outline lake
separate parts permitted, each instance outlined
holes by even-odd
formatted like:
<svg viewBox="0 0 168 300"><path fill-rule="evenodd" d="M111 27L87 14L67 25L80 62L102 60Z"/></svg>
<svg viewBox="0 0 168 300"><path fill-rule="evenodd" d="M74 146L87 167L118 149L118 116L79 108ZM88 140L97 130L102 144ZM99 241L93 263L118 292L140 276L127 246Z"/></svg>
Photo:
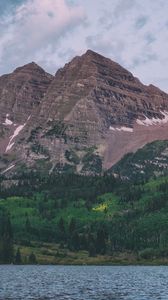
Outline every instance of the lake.
<svg viewBox="0 0 168 300"><path fill-rule="evenodd" d="M38 300L47 300L51 299L60 300L112 300L118 300L122 299L127 300L168 300L168 267L164 266L159 267L127 266L14 266L12 265L8 266L0 265L0 300L25 300L29 299Z"/></svg>

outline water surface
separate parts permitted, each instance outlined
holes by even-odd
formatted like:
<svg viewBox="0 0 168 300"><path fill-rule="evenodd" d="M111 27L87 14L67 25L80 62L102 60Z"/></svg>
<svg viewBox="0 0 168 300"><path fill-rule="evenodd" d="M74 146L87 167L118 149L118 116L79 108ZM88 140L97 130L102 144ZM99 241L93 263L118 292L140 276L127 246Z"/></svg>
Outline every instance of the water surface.
<svg viewBox="0 0 168 300"><path fill-rule="evenodd" d="M126 266L106 266L108 267L100 266L14 266L0 266L0 300L26 300L30 299L37 300L48 300L52 299L59 300L125 300L168 300L168 267L164 266L158 267Z"/></svg>

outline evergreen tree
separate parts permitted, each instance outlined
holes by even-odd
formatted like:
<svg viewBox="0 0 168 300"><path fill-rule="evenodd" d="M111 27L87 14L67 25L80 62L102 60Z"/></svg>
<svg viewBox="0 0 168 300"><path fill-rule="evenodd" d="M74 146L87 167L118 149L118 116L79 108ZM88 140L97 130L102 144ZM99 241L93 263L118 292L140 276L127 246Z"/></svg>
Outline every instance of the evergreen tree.
<svg viewBox="0 0 168 300"><path fill-rule="evenodd" d="M3 263L11 263L13 260L13 236L11 224L9 216L5 210L1 209L0 210L0 262Z"/></svg>
<svg viewBox="0 0 168 300"><path fill-rule="evenodd" d="M18 247L15 257L15 264L21 264L22 262L20 250Z"/></svg>
<svg viewBox="0 0 168 300"><path fill-rule="evenodd" d="M96 249L97 253L104 254L105 254L106 250L106 237L105 230L100 228L99 230L98 228L96 239Z"/></svg>
<svg viewBox="0 0 168 300"><path fill-rule="evenodd" d="M58 223L58 236L60 241L65 241L66 239L66 233L64 219L61 217Z"/></svg>
<svg viewBox="0 0 168 300"><path fill-rule="evenodd" d="M28 216L26 217L25 228L26 232L29 233L31 232L31 224Z"/></svg>
<svg viewBox="0 0 168 300"><path fill-rule="evenodd" d="M96 250L95 246L93 242L91 242L89 246L88 253L89 251L89 256L92 257L94 257L96 254Z"/></svg>
<svg viewBox="0 0 168 300"><path fill-rule="evenodd" d="M69 226L68 230L70 235L76 230L76 219L74 218L72 218L69 224Z"/></svg>
<svg viewBox="0 0 168 300"><path fill-rule="evenodd" d="M80 248L80 238L78 233L76 231L75 234L74 232L70 241L70 243L72 250L77 250L77 252Z"/></svg>
<svg viewBox="0 0 168 300"><path fill-rule="evenodd" d="M30 264L37 264L37 260L35 254L33 252L29 255L28 262Z"/></svg>

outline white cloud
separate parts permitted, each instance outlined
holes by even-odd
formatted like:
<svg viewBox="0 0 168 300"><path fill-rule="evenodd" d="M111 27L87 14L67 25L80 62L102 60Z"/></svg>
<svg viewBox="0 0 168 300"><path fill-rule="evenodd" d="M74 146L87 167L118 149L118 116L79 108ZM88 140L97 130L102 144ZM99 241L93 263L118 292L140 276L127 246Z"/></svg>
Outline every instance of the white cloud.
<svg viewBox="0 0 168 300"><path fill-rule="evenodd" d="M1 22L1 29L0 36L1 40L0 51L0 56L2 68L1 69L5 68L4 61L13 65L21 64L35 58L39 56L45 65L45 57L42 56L47 53L49 55L53 53L59 42L64 37L85 20L85 16L83 8L80 6L73 6L69 5L63 0L29 0L16 8L13 15L4 18Z"/></svg>
<svg viewBox="0 0 168 300"><path fill-rule="evenodd" d="M37 46L43 46L45 41L50 41L50 39L56 39L62 35L68 28L68 26L72 27L80 22L84 16L83 11L80 7L73 7L69 6L62 0L34 0L30 0L25 4L24 4L18 8L16 12L15 19L17 29L15 38L18 39L21 37L25 40L26 44L36 49ZM25 38L25 33L27 35Z"/></svg>

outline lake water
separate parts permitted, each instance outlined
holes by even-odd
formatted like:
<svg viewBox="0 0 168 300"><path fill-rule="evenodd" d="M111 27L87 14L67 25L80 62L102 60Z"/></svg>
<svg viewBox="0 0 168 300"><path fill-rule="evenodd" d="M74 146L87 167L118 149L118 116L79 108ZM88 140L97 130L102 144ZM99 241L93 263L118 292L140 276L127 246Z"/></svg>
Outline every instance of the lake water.
<svg viewBox="0 0 168 300"><path fill-rule="evenodd" d="M60 300L126 300L168 300L168 267L163 266L159 267L126 266L106 266L108 267L100 266L14 266L0 266L0 300L25 300L29 299L38 300L47 300L51 299Z"/></svg>

